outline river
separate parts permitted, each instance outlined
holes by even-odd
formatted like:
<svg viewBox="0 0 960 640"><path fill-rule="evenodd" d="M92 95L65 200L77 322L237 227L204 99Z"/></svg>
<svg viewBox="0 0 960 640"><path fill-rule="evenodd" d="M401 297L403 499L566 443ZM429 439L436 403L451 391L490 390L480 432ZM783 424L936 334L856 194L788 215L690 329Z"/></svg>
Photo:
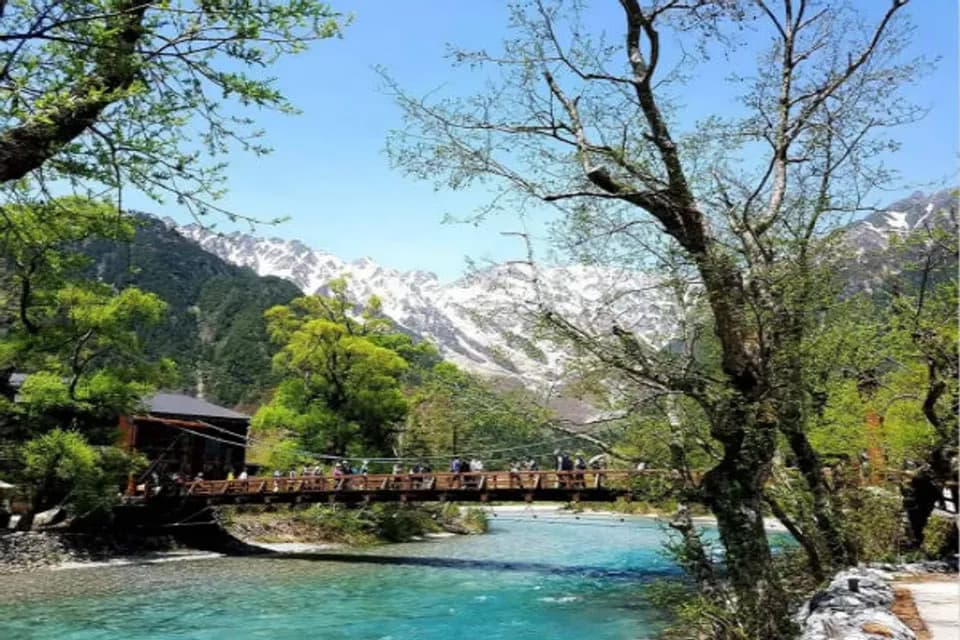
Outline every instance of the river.
<svg viewBox="0 0 960 640"><path fill-rule="evenodd" d="M0 577L0 638L7 640L313 640L321 637L360 640L491 640L562 639L619 640L653 637L663 618L640 595L644 585L659 577L677 575L674 565L662 554L663 526L650 519L596 514L580 516L519 512L491 518L490 533L384 546L323 556L217 558L144 565L56 570Z"/></svg>

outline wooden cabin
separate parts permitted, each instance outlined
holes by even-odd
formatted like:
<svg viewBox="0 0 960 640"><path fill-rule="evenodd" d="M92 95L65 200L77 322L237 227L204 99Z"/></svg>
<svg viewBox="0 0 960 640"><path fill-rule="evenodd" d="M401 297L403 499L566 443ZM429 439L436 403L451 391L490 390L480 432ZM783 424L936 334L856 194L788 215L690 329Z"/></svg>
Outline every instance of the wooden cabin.
<svg viewBox="0 0 960 640"><path fill-rule="evenodd" d="M164 478L172 473L182 473L192 478L202 472L205 479L225 479L229 471L237 474L245 468L245 446L249 428L250 416L183 394L160 392L143 399L145 413L120 418L120 445L144 454L150 462L150 471Z"/></svg>

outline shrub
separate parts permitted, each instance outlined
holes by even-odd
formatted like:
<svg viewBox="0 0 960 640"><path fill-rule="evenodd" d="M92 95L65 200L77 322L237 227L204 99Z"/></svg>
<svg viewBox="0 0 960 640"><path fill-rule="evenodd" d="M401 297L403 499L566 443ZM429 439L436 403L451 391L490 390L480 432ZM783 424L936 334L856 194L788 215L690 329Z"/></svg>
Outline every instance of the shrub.
<svg viewBox="0 0 960 640"><path fill-rule="evenodd" d="M842 494L845 514L844 525L853 540L859 544L861 561L889 561L898 559L905 541L905 535L903 518L904 510L902 498L899 494L880 487L866 487L850 490Z"/></svg>
<svg viewBox="0 0 960 640"><path fill-rule="evenodd" d="M728 603L730 597L721 590L715 593L710 597L697 591L691 584L677 580L657 580L646 587L642 595L654 608L670 616L671 624L661 632L660 637L666 640L700 640L704 638L712 638L718 640L746 640L748 636Z"/></svg>
<svg viewBox="0 0 960 640"><path fill-rule="evenodd" d="M923 541L921 548L928 556L936 558L948 553L956 552L951 546L954 532L957 525L954 516L944 516L932 514L923 531Z"/></svg>
<svg viewBox="0 0 960 640"><path fill-rule="evenodd" d="M430 511L422 508L393 504L378 504L373 508L378 527L378 535L385 540L392 542L399 542L423 535L424 533L440 531L440 527L435 521Z"/></svg>
<svg viewBox="0 0 960 640"><path fill-rule="evenodd" d="M119 490L129 474L143 467L145 460L140 456L132 456L114 447L92 447L79 432L57 429L26 442L23 451L25 476L34 482L34 509L47 508L58 503L63 504L75 517L93 519L107 515L116 503Z"/></svg>
<svg viewBox="0 0 960 640"><path fill-rule="evenodd" d="M482 509L475 507L469 507L463 516L462 521L463 526L471 533L483 533L487 531L489 527L489 522L486 514Z"/></svg>

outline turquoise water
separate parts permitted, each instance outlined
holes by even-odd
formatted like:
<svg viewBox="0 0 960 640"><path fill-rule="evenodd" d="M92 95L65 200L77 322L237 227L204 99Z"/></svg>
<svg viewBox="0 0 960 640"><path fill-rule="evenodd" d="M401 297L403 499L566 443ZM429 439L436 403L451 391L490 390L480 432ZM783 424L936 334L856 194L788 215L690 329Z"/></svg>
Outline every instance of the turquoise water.
<svg viewBox="0 0 960 640"><path fill-rule="evenodd" d="M309 640L334 637L355 640L525 639L584 638L595 640L651 638L662 619L640 596L644 583L676 572L660 549L665 533L660 525L648 519L628 518L623 522L608 516L541 516L519 514L492 518L490 534L377 547L363 552L278 558L224 558L134 566L77 569L0 577L0 639L23 640L166 640L179 639L202 640Z"/></svg>

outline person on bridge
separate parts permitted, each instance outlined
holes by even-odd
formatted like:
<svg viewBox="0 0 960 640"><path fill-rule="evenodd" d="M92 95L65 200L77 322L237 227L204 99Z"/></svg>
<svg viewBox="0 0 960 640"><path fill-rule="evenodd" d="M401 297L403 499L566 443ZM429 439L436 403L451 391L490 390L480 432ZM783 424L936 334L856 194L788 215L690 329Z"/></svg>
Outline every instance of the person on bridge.
<svg viewBox="0 0 960 640"><path fill-rule="evenodd" d="M577 454L574 463L574 469L576 470L575 479L576 486L581 488L585 486L584 481L584 471L586 470L587 466L582 455Z"/></svg>
<svg viewBox="0 0 960 640"><path fill-rule="evenodd" d="M518 487L522 487L522 481L520 477L521 464L519 461L513 460L509 466L509 474L510 486L511 488Z"/></svg>
<svg viewBox="0 0 960 640"><path fill-rule="evenodd" d="M559 472L557 479L557 487L566 487L568 483L568 476L565 472L569 472L573 470L573 463L570 457L565 453L557 451L557 470Z"/></svg>

